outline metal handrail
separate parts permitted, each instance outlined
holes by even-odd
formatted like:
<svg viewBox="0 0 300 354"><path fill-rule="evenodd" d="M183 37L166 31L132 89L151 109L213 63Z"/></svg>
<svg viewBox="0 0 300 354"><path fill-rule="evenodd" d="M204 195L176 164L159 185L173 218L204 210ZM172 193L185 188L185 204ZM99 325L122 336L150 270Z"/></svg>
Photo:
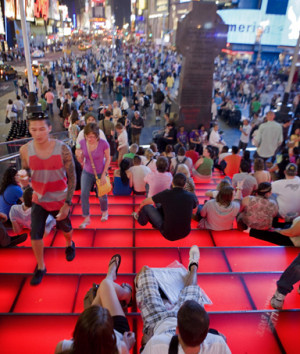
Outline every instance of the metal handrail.
<svg viewBox="0 0 300 354"><path fill-rule="evenodd" d="M2 156L1 158L0 156L0 163L3 162L11 160L15 158L19 158L20 157L20 153L18 152L16 153L14 153ZM24 140L29 141L33 139L31 138L28 138L24 139L17 139L12 142L19 142ZM68 144L69 143L71 139L69 137L60 140ZM51 134L52 138L54 135L62 134L60 133L55 133ZM7 141L6 144L8 143Z"/></svg>
<svg viewBox="0 0 300 354"><path fill-rule="evenodd" d="M2 145L6 145L12 143L17 143L23 141L28 141L32 140L32 137L28 137L28 138L15 139L10 141L2 142L0 142L0 146ZM61 131L59 132L52 133L50 134L53 138L54 137L57 135L63 134L63 133L67 134L69 132L65 131Z"/></svg>

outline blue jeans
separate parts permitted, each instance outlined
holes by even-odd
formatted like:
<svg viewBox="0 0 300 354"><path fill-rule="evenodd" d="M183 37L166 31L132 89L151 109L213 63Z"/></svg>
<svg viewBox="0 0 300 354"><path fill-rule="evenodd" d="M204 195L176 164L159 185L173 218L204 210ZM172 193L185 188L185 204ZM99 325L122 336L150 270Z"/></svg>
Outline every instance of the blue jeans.
<svg viewBox="0 0 300 354"><path fill-rule="evenodd" d="M292 291L293 289L293 285L300 280L300 252L298 255L288 267L281 276L277 283L278 292L284 295L286 295Z"/></svg>
<svg viewBox="0 0 300 354"><path fill-rule="evenodd" d="M138 221L139 224L143 226L150 222L154 228L159 229L157 230L162 231L163 226L163 222L164 222L162 213L160 208L157 208L152 205L145 205L141 210L139 214Z"/></svg>
<svg viewBox="0 0 300 354"><path fill-rule="evenodd" d="M95 184L96 183L94 174L91 174L83 170L81 176L81 198L83 217L89 216L89 200L90 192L92 188ZM101 210L103 212L107 211L108 207L107 195L103 195L105 196L99 197L99 198ZM102 174L98 174L98 178L100 179Z"/></svg>
<svg viewBox="0 0 300 354"><path fill-rule="evenodd" d="M47 107L49 111L49 115L53 116L53 103L49 103L48 105L47 103Z"/></svg>

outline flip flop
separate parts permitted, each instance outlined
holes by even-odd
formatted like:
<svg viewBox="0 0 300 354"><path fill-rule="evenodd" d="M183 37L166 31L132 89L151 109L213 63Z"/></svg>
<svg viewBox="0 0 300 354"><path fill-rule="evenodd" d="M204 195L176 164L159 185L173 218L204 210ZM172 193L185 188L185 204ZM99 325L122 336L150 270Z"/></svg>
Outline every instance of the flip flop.
<svg viewBox="0 0 300 354"><path fill-rule="evenodd" d="M109 267L115 262L117 263L116 274L117 277L119 266L120 268L121 260L121 256L120 254L116 254L114 255L113 255L109 263ZM117 261L118 258L118 263Z"/></svg>
<svg viewBox="0 0 300 354"><path fill-rule="evenodd" d="M131 297L128 303L127 304L125 300L120 301L120 303L124 312L124 313L129 311L127 311L130 306L131 308L133 304L132 293L132 286L130 284L126 283L122 283L120 287L127 288L131 291Z"/></svg>

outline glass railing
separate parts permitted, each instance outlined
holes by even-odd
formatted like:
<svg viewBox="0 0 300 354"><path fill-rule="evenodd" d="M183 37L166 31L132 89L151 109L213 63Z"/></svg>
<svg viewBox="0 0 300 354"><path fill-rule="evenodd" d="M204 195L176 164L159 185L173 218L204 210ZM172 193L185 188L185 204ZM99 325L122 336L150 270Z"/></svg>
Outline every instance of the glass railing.
<svg viewBox="0 0 300 354"><path fill-rule="evenodd" d="M2 179L2 177L5 171L8 167L13 166L17 168L17 169L21 169L21 161L19 151L21 146L29 142L33 138L25 138L23 139L16 139L11 141L5 142L0 143L0 182ZM50 134L52 138L62 140L68 144L70 139L68 137L68 132L66 131L58 132Z"/></svg>

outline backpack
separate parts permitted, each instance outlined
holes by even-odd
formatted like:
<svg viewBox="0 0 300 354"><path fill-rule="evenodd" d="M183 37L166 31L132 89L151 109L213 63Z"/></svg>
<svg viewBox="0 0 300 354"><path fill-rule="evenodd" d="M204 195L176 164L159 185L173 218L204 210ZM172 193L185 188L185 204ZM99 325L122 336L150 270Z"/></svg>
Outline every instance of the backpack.
<svg viewBox="0 0 300 354"><path fill-rule="evenodd" d="M178 167L180 164L184 164L187 159L187 157L183 157L185 158L180 162L178 159L178 157L176 157L176 165L173 172L173 175L175 175L177 171Z"/></svg>
<svg viewBox="0 0 300 354"><path fill-rule="evenodd" d="M144 107L146 108L150 107L150 101L148 96L146 94L144 97Z"/></svg>

